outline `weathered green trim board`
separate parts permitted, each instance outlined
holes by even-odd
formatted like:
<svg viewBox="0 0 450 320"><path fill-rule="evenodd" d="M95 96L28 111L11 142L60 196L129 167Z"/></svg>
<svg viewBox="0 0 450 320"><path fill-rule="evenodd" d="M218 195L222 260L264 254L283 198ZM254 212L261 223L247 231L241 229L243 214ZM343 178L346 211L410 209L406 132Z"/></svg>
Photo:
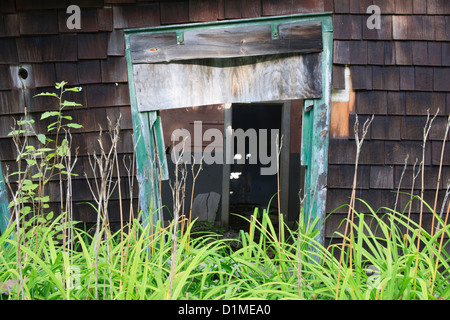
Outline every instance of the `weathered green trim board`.
<svg viewBox="0 0 450 320"><path fill-rule="evenodd" d="M9 204L7 191L4 178L2 171L1 164L0 165L0 234L3 234L8 226L10 222L11 217L9 207L8 209L8 204Z"/></svg>

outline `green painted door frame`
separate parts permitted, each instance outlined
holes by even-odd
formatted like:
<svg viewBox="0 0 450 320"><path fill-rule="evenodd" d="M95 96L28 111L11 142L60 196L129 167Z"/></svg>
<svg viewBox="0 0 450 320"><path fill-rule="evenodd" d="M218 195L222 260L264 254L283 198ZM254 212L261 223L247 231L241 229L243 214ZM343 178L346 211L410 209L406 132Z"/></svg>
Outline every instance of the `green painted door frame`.
<svg viewBox="0 0 450 320"><path fill-rule="evenodd" d="M319 219L319 223L315 226L319 232L317 240L322 243L324 242L324 228L323 223L326 211L326 191L328 159L329 119L330 115L331 87L332 53L333 44L332 13L312 13L250 19L233 20L147 28L129 29L124 31L131 109L139 186L140 204L145 223L155 226L158 221L162 221L159 193L159 181L168 179L168 173L165 161L164 143L159 111L139 112L137 102L133 74L133 67L130 43L130 36L138 34L176 32L178 42L182 44L184 31L189 30L198 30L231 26L244 26L270 24L273 38L278 36L278 25L283 23L298 22L321 22L322 28L323 50L321 54L322 72L322 97L318 99L305 100L303 111L302 130L301 165L306 166L305 187L304 218L308 220ZM149 74L149 81L159 81L153 78Z"/></svg>
<svg viewBox="0 0 450 320"><path fill-rule="evenodd" d="M8 226L10 222L11 217L9 207L8 209L8 204L9 204L7 191L4 178L2 171L1 164L0 165L0 234L3 234Z"/></svg>

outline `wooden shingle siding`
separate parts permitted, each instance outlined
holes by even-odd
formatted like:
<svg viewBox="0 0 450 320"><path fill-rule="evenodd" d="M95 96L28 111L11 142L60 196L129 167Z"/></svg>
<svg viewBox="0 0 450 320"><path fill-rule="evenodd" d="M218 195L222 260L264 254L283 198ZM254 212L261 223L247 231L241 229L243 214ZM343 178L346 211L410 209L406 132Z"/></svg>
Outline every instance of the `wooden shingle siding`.
<svg viewBox="0 0 450 320"><path fill-rule="evenodd" d="M369 169L368 175L359 174L360 179L369 181L369 190L359 183L356 196L363 198L375 209L381 206L394 206L392 189L398 188L405 158L409 154L408 167L403 178L401 188L406 191L412 187L412 165L417 158L420 163L422 157L423 131L428 113L432 116L437 113L428 137L425 152L425 200L434 203L434 191L438 176L438 166L440 162L442 145L449 113L450 83L449 73L450 55L450 20L449 16L450 6L446 0L399 0L395 1L375 0L360 1L348 0L334 0L334 71L349 65L351 73L352 87L355 92L355 112L359 115L360 126L369 115L374 114L374 119L363 146L360 163ZM343 166L350 164L355 152L353 133L354 114L349 113L349 138L330 139L330 166L327 210L330 212L338 206L349 202L351 188L348 184L349 177L337 176L335 165ZM369 30L365 24L368 16L365 11L372 4L380 6L381 12L381 29ZM445 190L450 175L448 167L450 154L447 147L444 156L442 174L439 187ZM340 208L327 227L327 237L331 237L342 218L338 213L346 213L347 208ZM403 209L410 197L400 195L398 207ZM342 90L342 79L333 76L333 80ZM361 16L361 35L358 39L359 29L355 29ZM412 212L419 213L418 203L413 203ZM416 181L415 189L421 189L420 182ZM424 217L425 228L428 222L430 217ZM337 185L337 179L342 179L342 185ZM361 45L367 41L367 50ZM363 153L373 155L367 158ZM374 143L379 144L375 150ZM365 209L357 205L357 209ZM378 154L383 154L380 160Z"/></svg>

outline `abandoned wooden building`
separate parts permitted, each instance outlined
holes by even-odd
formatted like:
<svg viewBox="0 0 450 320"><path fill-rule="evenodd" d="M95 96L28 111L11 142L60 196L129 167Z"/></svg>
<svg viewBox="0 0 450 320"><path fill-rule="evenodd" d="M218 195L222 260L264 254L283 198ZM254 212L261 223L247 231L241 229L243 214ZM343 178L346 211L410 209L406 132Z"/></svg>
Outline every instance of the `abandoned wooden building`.
<svg viewBox="0 0 450 320"><path fill-rule="evenodd" d="M191 165L195 171L203 159L202 169L195 183L193 211L199 210L208 219L224 226L240 224L229 212L247 214L257 207L266 207L279 189L279 197L272 200L273 211L279 206L288 221L298 220L301 197L306 214L324 221L319 230L322 241L329 241L347 213L347 208L334 209L349 202L354 176L356 146L353 128L357 114L361 128L365 120L375 115L365 139L359 160L356 195L374 208L395 206L396 190L411 192L414 162L422 158L423 130L429 113L436 116L425 146L425 200L433 204L439 180L439 208L444 199L450 175L450 150L445 148L439 179L442 147L450 105L450 6L447 0L316 0L184 0L152 1L118 0L56 1L7 0L0 3L0 159L3 176L8 165L13 167L17 156L9 134L15 120L26 114L35 121L37 132L44 132L48 124L40 120L41 113L57 108L53 100L34 96L39 92L54 91L55 82L67 81L69 86L81 86L81 92L69 94L71 99L83 105L65 111L84 127L72 129L72 146L78 149L78 159L73 171L80 174L72 179L74 220L94 223L97 215L89 204L94 199L85 179L94 179L88 157L99 150L98 138L101 128L106 142L107 119L114 121L120 118L120 138L117 148L121 164L119 172L121 188L116 188L109 201L110 224L119 224L119 201L125 213L132 203L154 218L170 219L171 210L163 209L163 217L149 209L155 203L171 208L172 194L169 183L174 179L175 165L171 156L178 151L183 141L188 143L185 161L197 159L187 167L185 212L189 212L192 182ZM50 181L50 200L58 208L59 184ZM235 132L246 132L242 149L233 144ZM128 176L134 152L136 157L136 178L129 181ZM398 208L406 205L409 195L399 196ZM417 217L419 210L416 202L412 208L412 215ZM424 225L429 227L432 217L424 215ZM356 202L356 210L365 210L360 202ZM416 180L414 193L423 186ZM70 5L78 6L79 11L67 10ZM263 175L273 165L276 170Z"/></svg>

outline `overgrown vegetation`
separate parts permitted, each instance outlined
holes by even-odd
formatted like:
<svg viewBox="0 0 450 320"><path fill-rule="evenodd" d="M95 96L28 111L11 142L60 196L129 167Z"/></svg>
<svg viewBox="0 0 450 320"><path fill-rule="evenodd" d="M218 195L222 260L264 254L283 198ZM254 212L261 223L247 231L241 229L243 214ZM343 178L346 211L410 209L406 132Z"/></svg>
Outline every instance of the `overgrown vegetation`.
<svg viewBox="0 0 450 320"><path fill-rule="evenodd" d="M195 235L199 223L176 213L182 203L175 200L173 221L168 227L157 225L154 232L150 232L151 225L142 224L140 217L133 219L134 212L118 232L112 233L108 219L108 200L112 190L120 185L113 174L118 165L116 145L119 134L118 124L111 124L109 130L111 145L109 150L101 144L101 154L91 156L91 165L95 178L95 184L90 186L96 203L91 205L98 218L94 232L90 233L72 219L71 180L77 155L71 152L70 128L79 127L63 114L64 106L78 107L75 103L63 100L63 94L68 91L78 91L80 88L65 88L66 82L55 85L61 94L44 93L59 100L59 111L44 113L41 119L53 116L56 120L49 125L47 135L35 133L30 120L20 120L12 133L18 154L18 171L9 173L6 178L12 197L10 208L13 215L9 228L0 237L0 290L2 299L71 299L75 300L96 299L106 300L125 299L331 299L450 299L449 274L450 255L446 250L450 233L448 223L449 205L444 202L445 212L437 213L437 202L432 207L423 201L421 196L412 196L405 208L372 208L362 200L356 199L353 192L348 206L348 217L344 220L345 232L335 232L336 244L326 247L317 242L317 221L308 221L301 211L297 226L290 228L284 223L282 214L278 215L278 226L274 225L268 215L268 210L256 211L249 219L249 230L240 230L239 239L224 239L220 233L202 231ZM51 179L57 179L66 192L60 200L60 215L49 211L46 187ZM421 224L424 206L433 213L433 228L429 233ZM420 222L414 222L410 217L411 203L416 201L421 203ZM183 198L183 172L179 181L173 184L174 198ZM361 140L355 126L355 135L359 154L369 122L365 123ZM362 212L354 211L357 200L364 204ZM428 122L424 132L424 146L429 129ZM231 246L232 241L241 243L239 247ZM357 176L355 171L353 190L356 186ZM422 161L421 168L422 178L425 170ZM124 214L120 205L120 216Z"/></svg>

